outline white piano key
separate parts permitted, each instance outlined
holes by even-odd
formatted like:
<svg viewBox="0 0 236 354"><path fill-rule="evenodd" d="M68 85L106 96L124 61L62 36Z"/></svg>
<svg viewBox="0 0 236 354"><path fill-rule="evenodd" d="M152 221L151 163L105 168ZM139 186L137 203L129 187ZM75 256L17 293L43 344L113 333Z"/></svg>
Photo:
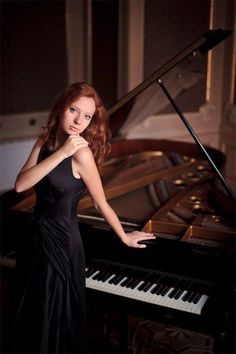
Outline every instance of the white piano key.
<svg viewBox="0 0 236 354"><path fill-rule="evenodd" d="M203 307L207 301L209 297L210 296L204 295L203 294L200 300L199 300L197 304L195 304L195 311L196 311L195 313L201 314L201 311Z"/></svg>

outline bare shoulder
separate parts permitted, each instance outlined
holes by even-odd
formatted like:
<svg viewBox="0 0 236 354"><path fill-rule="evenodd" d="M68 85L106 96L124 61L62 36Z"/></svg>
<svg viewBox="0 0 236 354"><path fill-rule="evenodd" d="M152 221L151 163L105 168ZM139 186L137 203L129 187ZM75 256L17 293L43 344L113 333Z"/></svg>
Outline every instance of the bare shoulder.
<svg viewBox="0 0 236 354"><path fill-rule="evenodd" d="M73 158L74 158L76 162L83 164L84 162L88 163L90 161L94 161L93 153L92 153L91 149L87 146L79 149L74 153Z"/></svg>

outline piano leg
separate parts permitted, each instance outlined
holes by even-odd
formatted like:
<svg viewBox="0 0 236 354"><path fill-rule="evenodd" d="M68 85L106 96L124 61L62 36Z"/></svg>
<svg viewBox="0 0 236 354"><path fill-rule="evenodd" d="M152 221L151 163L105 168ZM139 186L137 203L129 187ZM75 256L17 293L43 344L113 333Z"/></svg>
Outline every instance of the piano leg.
<svg viewBox="0 0 236 354"><path fill-rule="evenodd" d="M115 331L117 335L117 345L119 349L120 352L125 353L130 353L129 348L129 342L128 335L129 331L128 324L128 315L124 313L118 313L111 310L112 311L106 311L104 314L104 330L105 340L108 346L113 336L112 331L116 330ZM114 330L114 326L115 324L115 328Z"/></svg>
<svg viewBox="0 0 236 354"><path fill-rule="evenodd" d="M90 352L97 353L107 353L111 354L115 353L130 354L128 336L128 315L124 313L116 311L110 308L108 309L102 306L97 307L95 304L91 305L91 304L87 306L88 328L88 347Z"/></svg>
<svg viewBox="0 0 236 354"><path fill-rule="evenodd" d="M120 349L125 353L127 350L129 345L128 340L128 317L126 314L122 314L121 312L119 320L119 329L120 345Z"/></svg>
<svg viewBox="0 0 236 354"><path fill-rule="evenodd" d="M216 333L213 334L214 342L214 354L235 354L236 352L236 339L235 335L236 331L235 324L235 318L231 318L228 328L221 328L221 330Z"/></svg>

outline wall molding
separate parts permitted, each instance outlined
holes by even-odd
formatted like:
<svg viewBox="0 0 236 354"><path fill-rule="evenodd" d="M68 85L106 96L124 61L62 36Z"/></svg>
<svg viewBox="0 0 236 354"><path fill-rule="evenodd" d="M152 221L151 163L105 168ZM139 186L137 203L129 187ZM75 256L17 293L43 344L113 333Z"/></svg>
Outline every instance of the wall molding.
<svg viewBox="0 0 236 354"><path fill-rule="evenodd" d="M4 143L22 140L32 139L37 138L41 131L41 128L46 125L49 114L49 112L44 111L42 112L31 112L23 113L8 115L4 115L0 117L0 132L1 142Z"/></svg>
<svg viewBox="0 0 236 354"><path fill-rule="evenodd" d="M119 1L119 25L118 32L119 30L118 43L118 85L117 90L119 99L125 95L131 90L143 81L144 43L144 28L145 6L145 0L133 1L134 0Z"/></svg>
<svg viewBox="0 0 236 354"><path fill-rule="evenodd" d="M91 82L92 78L91 76L92 58L92 54L91 50L92 40L91 35L92 31L91 24L91 0L83 1L77 1L65 0L66 8L66 25L67 57L68 85L74 82L85 81Z"/></svg>

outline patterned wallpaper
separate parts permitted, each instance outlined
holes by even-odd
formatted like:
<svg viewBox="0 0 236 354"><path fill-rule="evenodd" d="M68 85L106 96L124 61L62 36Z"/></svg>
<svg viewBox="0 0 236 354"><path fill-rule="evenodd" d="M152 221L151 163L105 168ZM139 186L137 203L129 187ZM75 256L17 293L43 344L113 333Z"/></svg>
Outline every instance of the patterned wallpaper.
<svg viewBox="0 0 236 354"><path fill-rule="evenodd" d="M66 45L65 30L65 5L64 0L44 1L39 0L37 1L27 0L29 1L16 0L18 1L1 1L1 46L2 52L1 75L1 114L8 114L24 112L31 112L47 110L50 108L56 93L66 85L67 81Z"/></svg>
<svg viewBox="0 0 236 354"><path fill-rule="evenodd" d="M170 1L160 0L156 1L148 0L145 3L145 32L144 55L144 77L146 77L156 70L195 40L202 36L209 28L210 0L176 0ZM206 55L199 60L193 63L188 60L182 63L182 67L189 67L194 71L205 74L203 80L180 95L176 101L183 111L195 111L205 100L206 71L207 57ZM170 107L164 111L174 111Z"/></svg>

